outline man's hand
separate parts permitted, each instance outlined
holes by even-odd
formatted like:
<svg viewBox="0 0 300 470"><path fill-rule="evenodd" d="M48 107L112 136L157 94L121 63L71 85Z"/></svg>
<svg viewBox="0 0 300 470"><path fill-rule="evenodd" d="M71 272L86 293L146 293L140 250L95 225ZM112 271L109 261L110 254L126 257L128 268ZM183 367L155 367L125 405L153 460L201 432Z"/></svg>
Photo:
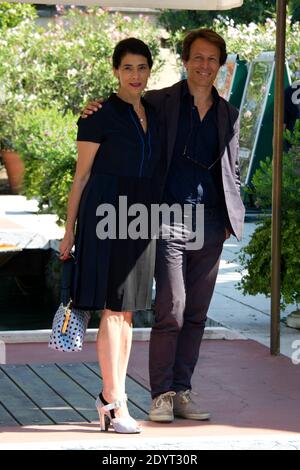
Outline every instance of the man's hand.
<svg viewBox="0 0 300 470"><path fill-rule="evenodd" d="M85 119L86 118L90 115L91 115L95 112L102 107L102 104L104 100L102 97L97 100L89 102L85 107L83 111L82 110L81 118Z"/></svg>

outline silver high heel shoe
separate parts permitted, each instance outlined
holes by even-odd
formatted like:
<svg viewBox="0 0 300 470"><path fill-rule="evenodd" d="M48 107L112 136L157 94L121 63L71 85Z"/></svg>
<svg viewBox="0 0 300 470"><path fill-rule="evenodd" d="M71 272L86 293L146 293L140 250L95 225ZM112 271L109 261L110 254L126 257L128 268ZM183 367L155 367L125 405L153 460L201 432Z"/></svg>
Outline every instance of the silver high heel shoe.
<svg viewBox="0 0 300 470"><path fill-rule="evenodd" d="M113 427L115 432L120 433L140 433L142 429L140 425L130 416L124 417L115 417L114 409L122 407L126 403L127 399L127 394L123 398L112 403L108 403L103 397L102 392L96 400L96 407L98 411L100 421L100 425L101 431L108 431L110 423Z"/></svg>

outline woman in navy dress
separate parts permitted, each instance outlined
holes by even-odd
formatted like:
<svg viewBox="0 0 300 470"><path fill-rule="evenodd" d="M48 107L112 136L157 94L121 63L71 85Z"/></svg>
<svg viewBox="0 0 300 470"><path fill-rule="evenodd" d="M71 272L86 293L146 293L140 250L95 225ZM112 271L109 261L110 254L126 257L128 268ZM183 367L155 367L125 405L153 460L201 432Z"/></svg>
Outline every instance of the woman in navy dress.
<svg viewBox="0 0 300 470"><path fill-rule="evenodd" d="M127 209L138 202L148 209L157 198L153 175L158 167L160 148L157 117L154 110L142 99L142 93L146 86L152 65L152 56L146 44L134 37L118 42L113 55L113 71L119 82L119 89L116 94L112 94L99 110L88 120L80 118L78 122L78 158L74 180L69 199L65 234L60 246L61 259L67 258L74 243L76 263L72 289L73 304L76 308L92 310L103 309L97 341L97 352L103 379L103 389L96 401L102 431L106 430L110 421L117 433L137 433L142 429L129 414L126 405L125 380L132 338L132 311L151 308L152 286L155 257L155 239L151 238L149 229L147 238L128 237L127 229L137 215L127 215ZM107 217L115 212L114 222Z"/></svg>

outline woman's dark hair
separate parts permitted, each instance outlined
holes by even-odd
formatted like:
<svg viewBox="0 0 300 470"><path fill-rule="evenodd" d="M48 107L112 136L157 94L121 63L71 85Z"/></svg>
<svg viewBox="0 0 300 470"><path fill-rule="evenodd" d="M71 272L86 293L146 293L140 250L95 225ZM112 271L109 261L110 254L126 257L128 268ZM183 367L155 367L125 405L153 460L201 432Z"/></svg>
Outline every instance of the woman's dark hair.
<svg viewBox="0 0 300 470"><path fill-rule="evenodd" d="M115 47L112 58L113 62L113 68L118 69L124 56L129 53L132 54L144 56L147 60L150 69L152 68L153 62L152 56L148 46L142 41L138 39L132 37L132 38L125 39L119 42Z"/></svg>
<svg viewBox="0 0 300 470"><path fill-rule="evenodd" d="M199 29L191 31L186 36L183 41L182 56L183 61L189 61L190 51L191 47L194 41L200 38L205 40L213 44L220 49L220 58L219 62L221 66L225 64L227 57L226 44L223 38L219 34L214 31L210 29L202 28L204 29Z"/></svg>

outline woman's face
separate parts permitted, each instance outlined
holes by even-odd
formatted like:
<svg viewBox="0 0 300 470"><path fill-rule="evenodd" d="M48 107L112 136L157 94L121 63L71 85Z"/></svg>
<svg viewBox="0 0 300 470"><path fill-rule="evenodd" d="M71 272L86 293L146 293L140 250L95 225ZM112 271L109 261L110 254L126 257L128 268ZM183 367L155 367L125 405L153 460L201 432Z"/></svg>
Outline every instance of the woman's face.
<svg viewBox="0 0 300 470"><path fill-rule="evenodd" d="M148 79L150 75L150 69L148 63L147 58L141 55L132 54L128 53L122 58L121 63L118 69L113 69L114 75L118 78L120 85L120 90L124 91L132 95L140 95L145 88L147 84Z"/></svg>

